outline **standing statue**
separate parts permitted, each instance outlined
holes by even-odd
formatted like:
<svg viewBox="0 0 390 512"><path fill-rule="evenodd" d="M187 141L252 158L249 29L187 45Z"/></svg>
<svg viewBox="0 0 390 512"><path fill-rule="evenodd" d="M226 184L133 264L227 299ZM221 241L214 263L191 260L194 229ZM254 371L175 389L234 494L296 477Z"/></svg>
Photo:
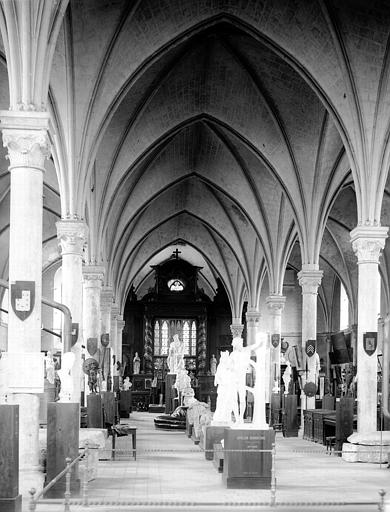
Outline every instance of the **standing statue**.
<svg viewBox="0 0 390 512"><path fill-rule="evenodd" d="M291 379L291 373L292 373L291 369L291 365L288 360L287 363L287 364L284 372L282 377L284 384L284 393L285 395L289 394L289 387Z"/></svg>
<svg viewBox="0 0 390 512"><path fill-rule="evenodd" d="M264 383L265 373L265 360L264 353L257 353L259 348L265 349L266 345L267 335L263 333L257 333L255 343L251 345L244 347L242 337L234 337L232 341L233 350L229 357L231 362L233 375L234 391L234 397L238 396L239 406L238 416L233 408L237 425L244 423L244 415L246 407L246 391L248 390L254 394L254 419L257 411L257 423L265 424L265 387ZM252 389L246 385L246 375L249 366L255 367L256 375L255 385ZM250 359L251 352L256 352L257 359L256 364ZM258 406L258 411L255 410Z"/></svg>
<svg viewBox="0 0 390 512"><path fill-rule="evenodd" d="M217 396L216 407L212 422L213 425L218 425L222 424L230 425L232 421L232 412L234 412L236 418L238 414L237 398L235 391L234 381L229 353L228 351L222 351L220 357L220 361L217 367L214 380L214 384L217 388Z"/></svg>
<svg viewBox="0 0 390 512"><path fill-rule="evenodd" d="M47 351L47 353L44 359L45 367L45 376L49 383L54 384L55 378L55 364L52 355L51 351Z"/></svg>
<svg viewBox="0 0 390 512"><path fill-rule="evenodd" d="M182 401L182 394L185 389L190 388L191 388L191 379L189 375L188 376L188 371L184 368L180 368L177 373L175 382L174 387L177 391L178 395L180 401ZM181 402L180 405L182 405Z"/></svg>
<svg viewBox="0 0 390 512"><path fill-rule="evenodd" d="M135 355L133 359L133 374L139 374L140 372L140 359L138 355L138 352L135 352Z"/></svg>
<svg viewBox="0 0 390 512"><path fill-rule="evenodd" d="M62 360L61 367L57 372L59 378L61 382L61 387L59 395L60 402L67 402L71 401L71 396L73 392L73 384L71 372L75 359L75 354L72 352L67 352L63 354Z"/></svg>
<svg viewBox="0 0 390 512"><path fill-rule="evenodd" d="M170 343L167 360L167 364L169 369L169 373L173 374L177 374L179 369L184 367L184 342L180 341L178 334L173 335L173 341Z"/></svg>
<svg viewBox="0 0 390 512"><path fill-rule="evenodd" d="M217 365L217 360L214 354L213 354L210 360L210 372L213 377L216 373Z"/></svg>
<svg viewBox="0 0 390 512"><path fill-rule="evenodd" d="M91 393L97 393L97 370L95 367L91 366L88 371L88 384L90 392Z"/></svg>

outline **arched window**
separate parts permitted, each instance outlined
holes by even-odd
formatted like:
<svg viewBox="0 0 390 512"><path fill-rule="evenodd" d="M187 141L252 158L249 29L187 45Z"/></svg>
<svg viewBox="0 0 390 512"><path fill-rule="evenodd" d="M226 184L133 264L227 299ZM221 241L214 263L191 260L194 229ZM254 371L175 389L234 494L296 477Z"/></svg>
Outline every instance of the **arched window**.
<svg viewBox="0 0 390 512"><path fill-rule="evenodd" d="M162 330L161 341L161 351L160 355L167 355L168 353L169 332L168 323L167 321L163 321L162 327L161 332Z"/></svg>
<svg viewBox="0 0 390 512"><path fill-rule="evenodd" d="M182 333L185 350L185 354L190 354L190 331L189 322L187 321L185 321L183 327L183 331Z"/></svg>
<svg viewBox="0 0 390 512"><path fill-rule="evenodd" d="M160 330L160 326L159 321L155 321L154 328L154 355L160 355L161 353L161 349Z"/></svg>
<svg viewBox="0 0 390 512"><path fill-rule="evenodd" d="M196 325L195 321L193 321L191 327L191 336L190 351L190 355L195 356L196 354L196 348L197 334Z"/></svg>

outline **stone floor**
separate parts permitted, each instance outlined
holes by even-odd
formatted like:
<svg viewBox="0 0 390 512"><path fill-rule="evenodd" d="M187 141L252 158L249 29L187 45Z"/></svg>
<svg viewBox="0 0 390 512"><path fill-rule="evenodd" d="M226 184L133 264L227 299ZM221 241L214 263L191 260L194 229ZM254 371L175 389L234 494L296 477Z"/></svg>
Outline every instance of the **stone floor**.
<svg viewBox="0 0 390 512"><path fill-rule="evenodd" d="M98 477L89 483L89 496L91 503L88 509L78 504L71 504L71 511L156 510L199 510L203 511L224 510L274 510L270 505L270 490L246 490L226 489L222 482L221 474L216 471L212 462L206 460L203 452L182 432L155 430L153 423L154 414L134 412L129 420L121 420L137 427L137 461L131 455L117 454L115 461L103 460L99 462ZM387 465L354 463L348 463L335 455L329 456L324 446L295 438L284 438L280 432L276 434L276 500L277 508L292 511L308 510L363 511L378 511L379 491L384 488L390 500L390 470ZM55 503L37 505L37 512L53 512L65 509ZM117 449L131 449L130 437L117 438ZM106 458L110 459L110 449L111 442L109 437ZM121 506L120 502L131 502L131 505ZM25 503L23 509L27 512L29 504Z"/></svg>

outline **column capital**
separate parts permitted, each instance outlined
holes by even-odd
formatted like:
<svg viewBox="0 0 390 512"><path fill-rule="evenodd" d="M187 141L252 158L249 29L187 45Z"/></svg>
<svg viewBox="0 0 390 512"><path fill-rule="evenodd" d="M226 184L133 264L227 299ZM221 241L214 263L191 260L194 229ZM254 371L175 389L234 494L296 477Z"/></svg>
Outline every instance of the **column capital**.
<svg viewBox="0 0 390 512"><path fill-rule="evenodd" d="M59 241L59 245L61 248L61 254L64 255L70 254L82 256L83 250L88 233L88 227L84 221L73 219L67 219L56 222L57 233L57 237Z"/></svg>
<svg viewBox="0 0 390 512"><path fill-rule="evenodd" d="M92 281L101 284L103 280L105 272L105 268L103 266L91 265L85 265L87 266L83 266L82 273L84 282Z"/></svg>
<svg viewBox="0 0 390 512"><path fill-rule="evenodd" d="M276 294L272 295L271 295L266 298L266 303L268 308L272 313L274 315L281 315L282 312L284 308L286 300L286 297L282 295Z"/></svg>
<svg viewBox="0 0 390 512"><path fill-rule="evenodd" d="M241 337L244 327L244 326L241 322L239 323L234 323L230 325L230 327L233 338L237 337ZM235 320L234 318L233 321Z"/></svg>
<svg viewBox="0 0 390 512"><path fill-rule="evenodd" d="M108 312L111 312L111 310L113 302L113 292L112 287L103 287L101 291L100 301L101 303L101 309Z"/></svg>
<svg viewBox="0 0 390 512"><path fill-rule="evenodd" d="M323 271L319 270L317 265L302 265L302 270L297 274L300 286L302 287L302 294L312 294L317 295L318 291L318 287L320 286L323 275Z"/></svg>
<svg viewBox="0 0 390 512"><path fill-rule="evenodd" d="M350 232L353 251L356 255L358 260L358 264L363 263L374 263L378 264L380 255L385 245L385 241L388 236L388 227L374 226L358 226Z"/></svg>
<svg viewBox="0 0 390 512"><path fill-rule="evenodd" d="M35 168L44 171L44 160L49 157L51 152L51 145L50 132L53 132L50 120L50 116L48 112L25 111L0 111L0 128L3 134L3 146L8 149L8 158L10 162L10 170L19 167Z"/></svg>
<svg viewBox="0 0 390 512"><path fill-rule="evenodd" d="M260 320L260 315L261 317L259 310L255 308L248 308L246 314L246 322L254 327L258 324Z"/></svg>

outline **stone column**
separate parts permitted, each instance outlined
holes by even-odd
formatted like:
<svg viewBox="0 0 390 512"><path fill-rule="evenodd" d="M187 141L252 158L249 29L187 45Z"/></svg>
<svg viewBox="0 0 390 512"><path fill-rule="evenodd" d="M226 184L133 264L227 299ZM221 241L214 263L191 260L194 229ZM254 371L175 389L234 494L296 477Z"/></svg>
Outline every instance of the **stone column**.
<svg viewBox="0 0 390 512"><path fill-rule="evenodd" d="M100 296L103 278L104 278L104 267L100 266L89 265L83 267L83 321L84 339L87 350L86 358L92 357L99 359L98 354L95 349L90 348L95 345L97 350L100 348L101 321L100 300Z"/></svg>
<svg viewBox="0 0 390 512"><path fill-rule="evenodd" d="M41 351L42 244L43 178L45 159L50 155L49 128L49 114L42 112L25 112L1 111L1 127L3 134L3 144L8 151L10 178L10 219L9 266L10 300L8 323L8 351L5 355L8 369L8 403L19 404L20 447L19 452L19 478L21 494L26 496L30 487L41 489L43 484L43 475L39 469L39 398L37 393L43 393L44 381L43 359Z"/></svg>
<svg viewBox="0 0 390 512"><path fill-rule="evenodd" d="M323 272L318 269L318 265L314 264L304 264L301 271L298 274L299 283L302 288L302 349L304 370L308 370L302 374L302 382L303 386L309 382L314 382L315 378L315 373L316 359L314 355L308 357L306 354L306 341L311 340L316 340L317 336L317 303L318 287L320 286ZM315 396L305 396L301 391L301 399L305 398L304 402L301 401L301 412L304 409L315 409Z"/></svg>
<svg viewBox="0 0 390 512"><path fill-rule="evenodd" d="M117 320L116 324L117 328L117 360L121 362L122 364L122 335L125 324L125 321L123 320L123 316L119 315L117 315Z"/></svg>
<svg viewBox="0 0 390 512"><path fill-rule="evenodd" d="M388 228L375 226L357 226L351 233L352 247L358 259L358 315L357 338L357 376L358 382L357 389L358 423L357 427L359 433L377 431L377 350L368 354L364 348L364 332L377 332L377 323L380 310L380 277L378 269L380 254L384 247L387 236Z"/></svg>
<svg viewBox="0 0 390 512"><path fill-rule="evenodd" d="M62 261L62 303L69 307L72 315L72 322L78 330L76 342L72 345L72 351L75 355L75 361L72 370L73 391L71 397L71 402L80 402L80 398L83 380L82 365L82 360L81 356L83 340L83 320L82 316L83 306L83 286L82 263L83 250L87 235L88 229L85 222L75 219L70 219L61 221L56 223L57 229L57 235L61 249Z"/></svg>
<svg viewBox="0 0 390 512"><path fill-rule="evenodd" d="M267 297L266 302L271 316L270 363L270 388L273 393L279 393L280 389L280 360L281 338L281 318L285 303L286 297L276 294Z"/></svg>
<svg viewBox="0 0 390 512"><path fill-rule="evenodd" d="M100 343L100 347L102 354L102 374L107 385L107 390L109 390L110 386L108 379L110 376L112 380L111 365L111 353L112 341L110 333L111 329L111 310L113 302L113 295L111 287L103 287L101 291L101 332L105 339L108 335L108 345L102 339Z"/></svg>
<svg viewBox="0 0 390 512"><path fill-rule="evenodd" d="M260 312L255 308L248 308L246 315L247 331L247 345L253 345L256 341L256 334L258 330L259 326L260 316Z"/></svg>
<svg viewBox="0 0 390 512"><path fill-rule="evenodd" d="M111 372L112 376L116 376L119 374L116 370L117 352L118 354L117 345L118 347L117 336L117 318L119 314L119 308L114 303L111 308L111 317L110 334L111 356ZM115 357L115 363L113 362Z"/></svg>

